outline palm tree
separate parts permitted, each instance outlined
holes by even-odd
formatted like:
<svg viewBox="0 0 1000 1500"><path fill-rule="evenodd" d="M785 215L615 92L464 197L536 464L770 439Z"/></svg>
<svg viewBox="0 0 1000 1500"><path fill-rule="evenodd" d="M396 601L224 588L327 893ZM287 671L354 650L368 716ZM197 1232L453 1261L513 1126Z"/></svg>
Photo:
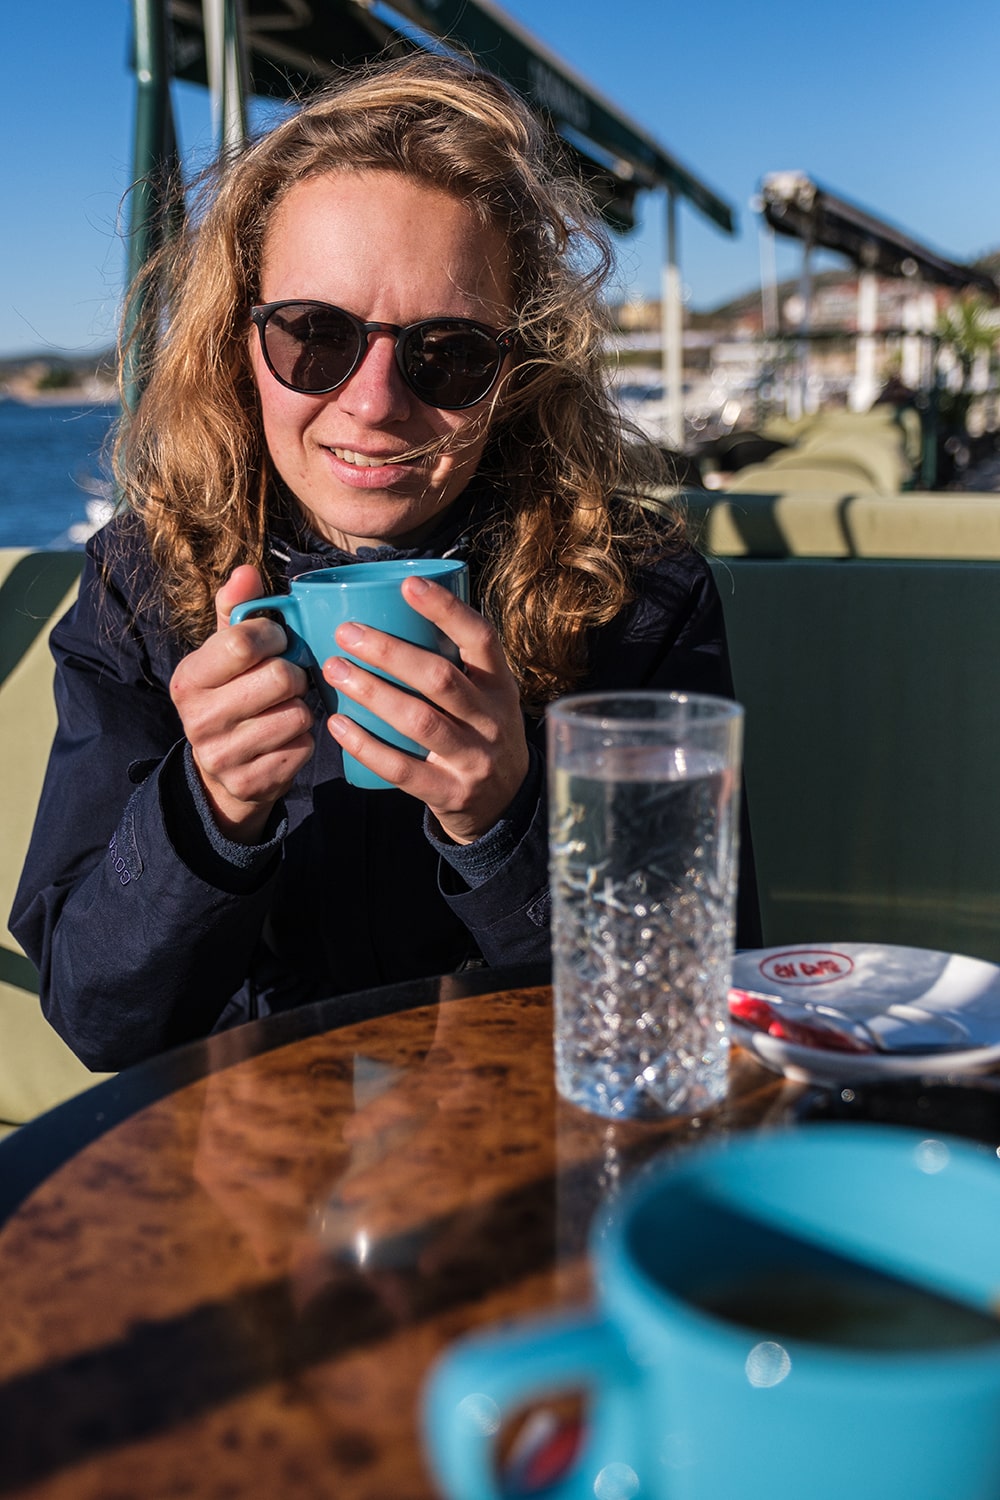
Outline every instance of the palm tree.
<svg viewBox="0 0 1000 1500"><path fill-rule="evenodd" d="M941 346L951 350L962 371L962 390L967 389L974 364L981 355L987 354L993 366L1000 341L1000 324L997 311L982 294L968 294L954 301L941 315L938 321L937 334Z"/></svg>

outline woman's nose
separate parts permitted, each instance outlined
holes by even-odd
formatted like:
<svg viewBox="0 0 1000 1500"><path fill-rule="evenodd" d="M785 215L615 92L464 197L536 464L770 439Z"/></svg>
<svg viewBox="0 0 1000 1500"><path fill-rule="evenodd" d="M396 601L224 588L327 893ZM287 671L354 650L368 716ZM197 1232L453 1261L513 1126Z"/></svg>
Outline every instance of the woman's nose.
<svg viewBox="0 0 1000 1500"><path fill-rule="evenodd" d="M410 415L412 398L401 376L395 357L395 338L389 333L372 332L368 335L367 348L359 367L337 392L338 406L373 426L403 420Z"/></svg>

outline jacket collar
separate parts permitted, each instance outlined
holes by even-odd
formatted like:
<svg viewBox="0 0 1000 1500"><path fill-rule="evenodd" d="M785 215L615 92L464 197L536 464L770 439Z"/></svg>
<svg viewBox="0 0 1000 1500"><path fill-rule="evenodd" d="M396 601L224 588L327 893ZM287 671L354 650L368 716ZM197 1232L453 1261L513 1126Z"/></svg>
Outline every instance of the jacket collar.
<svg viewBox="0 0 1000 1500"><path fill-rule="evenodd" d="M283 573L287 579L322 568L365 562L398 560L426 557L468 558L474 536L501 506L501 497L493 484L477 475L466 489L448 508L431 534L417 547L398 548L390 544L359 548L356 553L351 553L316 535L305 523L292 496L285 490L279 497L279 510L269 536L269 550L277 573Z"/></svg>

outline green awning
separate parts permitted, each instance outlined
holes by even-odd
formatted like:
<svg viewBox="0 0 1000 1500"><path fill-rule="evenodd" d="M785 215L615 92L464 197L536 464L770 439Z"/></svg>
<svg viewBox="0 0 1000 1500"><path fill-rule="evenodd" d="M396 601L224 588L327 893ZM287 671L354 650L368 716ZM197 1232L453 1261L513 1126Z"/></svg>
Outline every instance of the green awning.
<svg viewBox="0 0 1000 1500"><path fill-rule="evenodd" d="M471 55L517 90L562 139L589 182L611 226L622 231L634 227L634 201L637 191L667 188L728 234L736 231L731 207L636 124L590 86L490 0L393 0L392 4L367 4L357 0L243 0L243 25L250 92L266 97L293 98L339 71L378 56L413 50L457 50ZM169 48L174 76L204 85L208 80L201 4L194 0L171 0L169 7Z"/></svg>

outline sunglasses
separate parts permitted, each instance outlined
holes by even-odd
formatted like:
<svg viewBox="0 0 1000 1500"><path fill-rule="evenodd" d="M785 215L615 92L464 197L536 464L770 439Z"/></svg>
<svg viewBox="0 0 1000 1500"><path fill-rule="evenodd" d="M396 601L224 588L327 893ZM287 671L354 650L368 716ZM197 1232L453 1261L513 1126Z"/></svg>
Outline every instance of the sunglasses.
<svg viewBox="0 0 1000 1500"><path fill-rule="evenodd" d="M403 326L381 322L365 322L339 307L317 301L287 300L253 306L249 313L258 330L263 357L272 375L289 389L302 394L317 395L329 393L345 383L361 365L372 333L386 333L394 336L396 364L407 387L424 403L443 410L460 410L480 402L496 383L505 357L514 345L514 336L464 318L434 318Z"/></svg>

